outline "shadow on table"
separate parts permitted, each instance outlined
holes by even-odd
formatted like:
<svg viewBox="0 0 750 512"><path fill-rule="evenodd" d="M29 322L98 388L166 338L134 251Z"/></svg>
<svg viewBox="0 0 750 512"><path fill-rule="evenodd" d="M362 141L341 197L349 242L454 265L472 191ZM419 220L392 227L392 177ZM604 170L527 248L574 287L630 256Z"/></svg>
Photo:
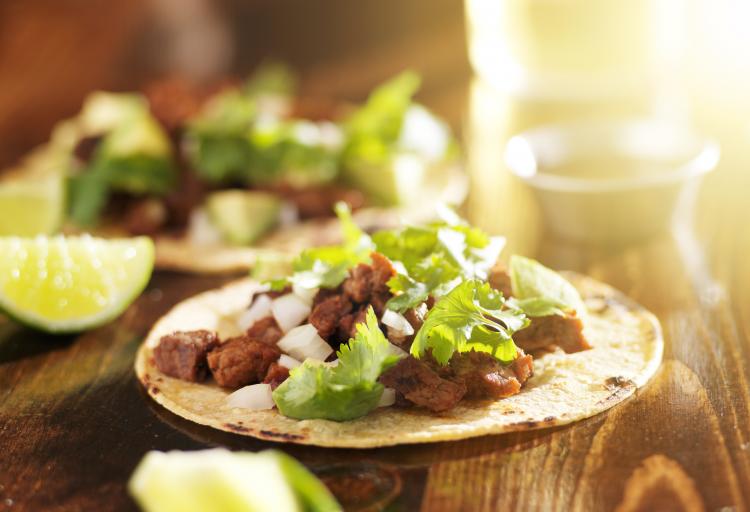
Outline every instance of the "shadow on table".
<svg viewBox="0 0 750 512"><path fill-rule="evenodd" d="M76 335L55 335L38 332L19 325L4 317L0 317L0 364L18 361L54 351L66 348L74 341Z"/></svg>

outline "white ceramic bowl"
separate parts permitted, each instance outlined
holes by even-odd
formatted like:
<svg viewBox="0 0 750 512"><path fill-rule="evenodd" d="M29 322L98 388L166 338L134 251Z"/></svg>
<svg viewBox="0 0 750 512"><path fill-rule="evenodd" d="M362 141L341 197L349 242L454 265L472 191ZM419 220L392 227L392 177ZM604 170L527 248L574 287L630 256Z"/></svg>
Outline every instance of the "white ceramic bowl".
<svg viewBox="0 0 750 512"><path fill-rule="evenodd" d="M692 202L702 176L716 167L720 153L718 145L696 134L685 126L653 120L633 120L629 121L592 121L543 126L512 137L505 148L505 161L511 171L534 190L549 228L561 236L572 239L603 242L629 241L651 235L670 226L677 216L686 216L684 206ZM580 173L575 162L586 162L586 173ZM634 172L611 171L627 168Z"/></svg>

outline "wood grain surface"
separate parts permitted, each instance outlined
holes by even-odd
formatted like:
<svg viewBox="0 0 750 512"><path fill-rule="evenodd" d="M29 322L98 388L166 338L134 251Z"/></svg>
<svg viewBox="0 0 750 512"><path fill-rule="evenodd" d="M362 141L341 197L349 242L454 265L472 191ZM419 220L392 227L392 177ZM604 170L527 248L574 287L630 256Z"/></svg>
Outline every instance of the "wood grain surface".
<svg viewBox="0 0 750 512"><path fill-rule="evenodd" d="M374 66L363 70L354 48L338 53L333 42L326 53L298 56L312 59L305 72L310 84L325 90L327 80L354 97L397 64L429 54L432 47L448 57L425 61L428 73L426 101L463 128L467 160L473 187L464 211L473 222L509 237L509 251L533 255L552 267L576 270L612 284L655 313L663 324L666 346L665 361L653 381L629 400L608 412L566 427L456 442L358 451L275 445L201 427L173 415L153 403L138 385L132 370L134 353L151 324L179 300L228 280L163 273L155 274L147 290L116 322L79 336L57 337L38 334L4 320L0 325L0 510L136 510L124 485L146 450L195 449L216 446L250 450L282 448L320 474L349 510L439 511L516 510L634 511L639 510L741 511L750 509L750 205L750 132L746 127L750 105L698 103L692 114L699 127L721 141L723 152L720 168L705 180L692 222L678 231L664 233L638 243L619 246L595 246L559 239L545 229L535 203L524 188L510 178L502 163L502 144L515 132L539 123L589 115L602 106L542 104L505 96L469 78L463 54L432 32L408 35L405 28L400 39L382 43L374 36L363 52ZM460 3L441 2L440 12L450 41L462 41ZM21 85L0 86L0 107L11 104L8 94L20 94ZM44 133L42 115L27 133ZM263 14L273 9L268 2L256 2ZM121 36L112 32L110 45L117 46ZM14 130L6 124L0 124L3 135Z"/></svg>

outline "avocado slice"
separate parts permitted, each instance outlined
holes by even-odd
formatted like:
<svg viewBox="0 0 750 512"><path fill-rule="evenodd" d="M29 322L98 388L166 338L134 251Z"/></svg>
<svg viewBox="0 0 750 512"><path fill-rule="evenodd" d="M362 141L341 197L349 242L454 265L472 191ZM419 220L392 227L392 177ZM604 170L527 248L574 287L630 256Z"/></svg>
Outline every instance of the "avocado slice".
<svg viewBox="0 0 750 512"><path fill-rule="evenodd" d="M279 198L272 194L264 192L241 190L227 190L211 193L206 200L206 210L210 219L228 242L239 245L250 245L275 226L278 221L281 208L281 202Z"/></svg>

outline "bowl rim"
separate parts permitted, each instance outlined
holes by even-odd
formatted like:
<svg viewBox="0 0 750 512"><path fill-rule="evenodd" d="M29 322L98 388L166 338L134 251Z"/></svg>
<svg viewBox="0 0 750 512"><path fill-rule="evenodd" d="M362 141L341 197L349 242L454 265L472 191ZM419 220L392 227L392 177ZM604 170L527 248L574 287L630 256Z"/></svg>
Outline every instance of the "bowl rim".
<svg viewBox="0 0 750 512"><path fill-rule="evenodd" d="M634 190L680 183L686 181L690 178L703 175L715 169L721 154L720 146L715 140L700 135L686 124L650 118L633 118L618 120L594 120L572 121L541 125L514 135L506 142L503 159L509 170L517 177L535 188L556 191L588 193L593 192L622 191ZM610 179L598 179L564 176L540 172L535 158L540 153L532 148L543 138L557 138L562 140L565 135L584 130L592 130L597 133L602 132L623 131L628 130L654 129L670 131L695 145L695 151L691 151L691 156L675 166L674 170L647 176L621 177ZM526 161L521 164L518 160L525 151ZM619 154L627 154L624 150Z"/></svg>

